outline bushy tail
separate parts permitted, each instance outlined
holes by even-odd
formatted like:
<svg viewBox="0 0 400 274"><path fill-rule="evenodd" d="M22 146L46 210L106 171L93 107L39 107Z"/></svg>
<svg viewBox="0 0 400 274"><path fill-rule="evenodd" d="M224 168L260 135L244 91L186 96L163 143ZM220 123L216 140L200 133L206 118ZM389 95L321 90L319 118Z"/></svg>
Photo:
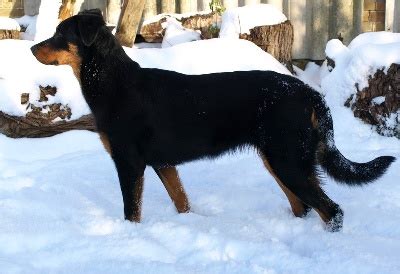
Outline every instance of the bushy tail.
<svg viewBox="0 0 400 274"><path fill-rule="evenodd" d="M393 161L395 161L395 157L389 156L382 156L366 163L359 163L353 162L344 157L336 147L334 141L332 118L329 110L320 94L316 92L313 95L313 104L317 120L317 127L319 138L319 148L317 154L317 158L318 162L327 173L334 179L341 183L344 183L350 185L362 185L373 181L382 176Z"/></svg>

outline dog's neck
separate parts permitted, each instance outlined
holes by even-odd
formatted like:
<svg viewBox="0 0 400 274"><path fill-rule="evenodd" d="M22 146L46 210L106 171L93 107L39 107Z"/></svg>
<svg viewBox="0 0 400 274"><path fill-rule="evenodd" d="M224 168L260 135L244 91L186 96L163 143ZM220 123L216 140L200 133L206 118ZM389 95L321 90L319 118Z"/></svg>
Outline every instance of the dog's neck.
<svg viewBox="0 0 400 274"><path fill-rule="evenodd" d="M132 78L135 78L135 71L140 70L140 66L126 55L122 47L114 49L110 54L104 55L95 50L86 51L83 55L80 72L80 83L83 94L90 108L95 116L103 116L108 115L108 113L113 106L110 102L116 102L115 98L121 98L124 96L120 92L125 89L118 88L118 85L123 85L127 80L132 81ZM97 119L95 120L107 121L107 118ZM120 69L124 67L128 69ZM125 74L129 72L129 75ZM108 85L114 85L111 87Z"/></svg>

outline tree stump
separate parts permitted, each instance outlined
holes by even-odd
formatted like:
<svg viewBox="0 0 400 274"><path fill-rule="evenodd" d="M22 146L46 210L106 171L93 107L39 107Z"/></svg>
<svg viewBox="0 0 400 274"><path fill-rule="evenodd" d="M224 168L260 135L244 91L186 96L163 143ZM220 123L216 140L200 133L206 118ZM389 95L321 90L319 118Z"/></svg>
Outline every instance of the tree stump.
<svg viewBox="0 0 400 274"><path fill-rule="evenodd" d="M0 40L5 39L19 39L20 32L17 30L8 30L0 29Z"/></svg>
<svg viewBox="0 0 400 274"><path fill-rule="evenodd" d="M292 48L294 36L293 27L290 21L287 20L284 22L276 25L260 26L250 29L250 34L240 34L239 38L251 41L262 49L270 54L283 64L293 73L292 58Z"/></svg>
<svg viewBox="0 0 400 274"><path fill-rule="evenodd" d="M386 74L383 69L377 71L372 77L370 75L368 82L368 86L360 91L356 84L357 93L350 96L345 103L346 106L351 108L355 116L367 123L375 126L378 133L384 136L394 136L400 139L400 64L391 64Z"/></svg>

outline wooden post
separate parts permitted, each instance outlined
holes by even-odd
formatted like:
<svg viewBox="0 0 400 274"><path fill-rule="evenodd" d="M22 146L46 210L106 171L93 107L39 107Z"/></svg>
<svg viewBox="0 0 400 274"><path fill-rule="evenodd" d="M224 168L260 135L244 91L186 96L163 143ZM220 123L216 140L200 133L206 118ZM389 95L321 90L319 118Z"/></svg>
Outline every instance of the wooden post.
<svg viewBox="0 0 400 274"><path fill-rule="evenodd" d="M161 2L161 12L164 13L175 13L176 4L175 0L164 0L162 1Z"/></svg>
<svg viewBox="0 0 400 274"><path fill-rule="evenodd" d="M121 12L120 18L118 24L116 33L116 37L123 46L132 47L137 31L138 26L140 22L146 1L144 0L125 0Z"/></svg>

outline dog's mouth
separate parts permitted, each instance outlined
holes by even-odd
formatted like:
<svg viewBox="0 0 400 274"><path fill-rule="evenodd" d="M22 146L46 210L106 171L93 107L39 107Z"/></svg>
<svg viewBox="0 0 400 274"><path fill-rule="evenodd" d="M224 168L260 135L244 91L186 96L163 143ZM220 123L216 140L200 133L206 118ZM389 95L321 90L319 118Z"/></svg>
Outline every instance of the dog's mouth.
<svg viewBox="0 0 400 274"><path fill-rule="evenodd" d="M56 60L53 61L48 64L51 65L55 65L55 66L59 65L59 62Z"/></svg>

